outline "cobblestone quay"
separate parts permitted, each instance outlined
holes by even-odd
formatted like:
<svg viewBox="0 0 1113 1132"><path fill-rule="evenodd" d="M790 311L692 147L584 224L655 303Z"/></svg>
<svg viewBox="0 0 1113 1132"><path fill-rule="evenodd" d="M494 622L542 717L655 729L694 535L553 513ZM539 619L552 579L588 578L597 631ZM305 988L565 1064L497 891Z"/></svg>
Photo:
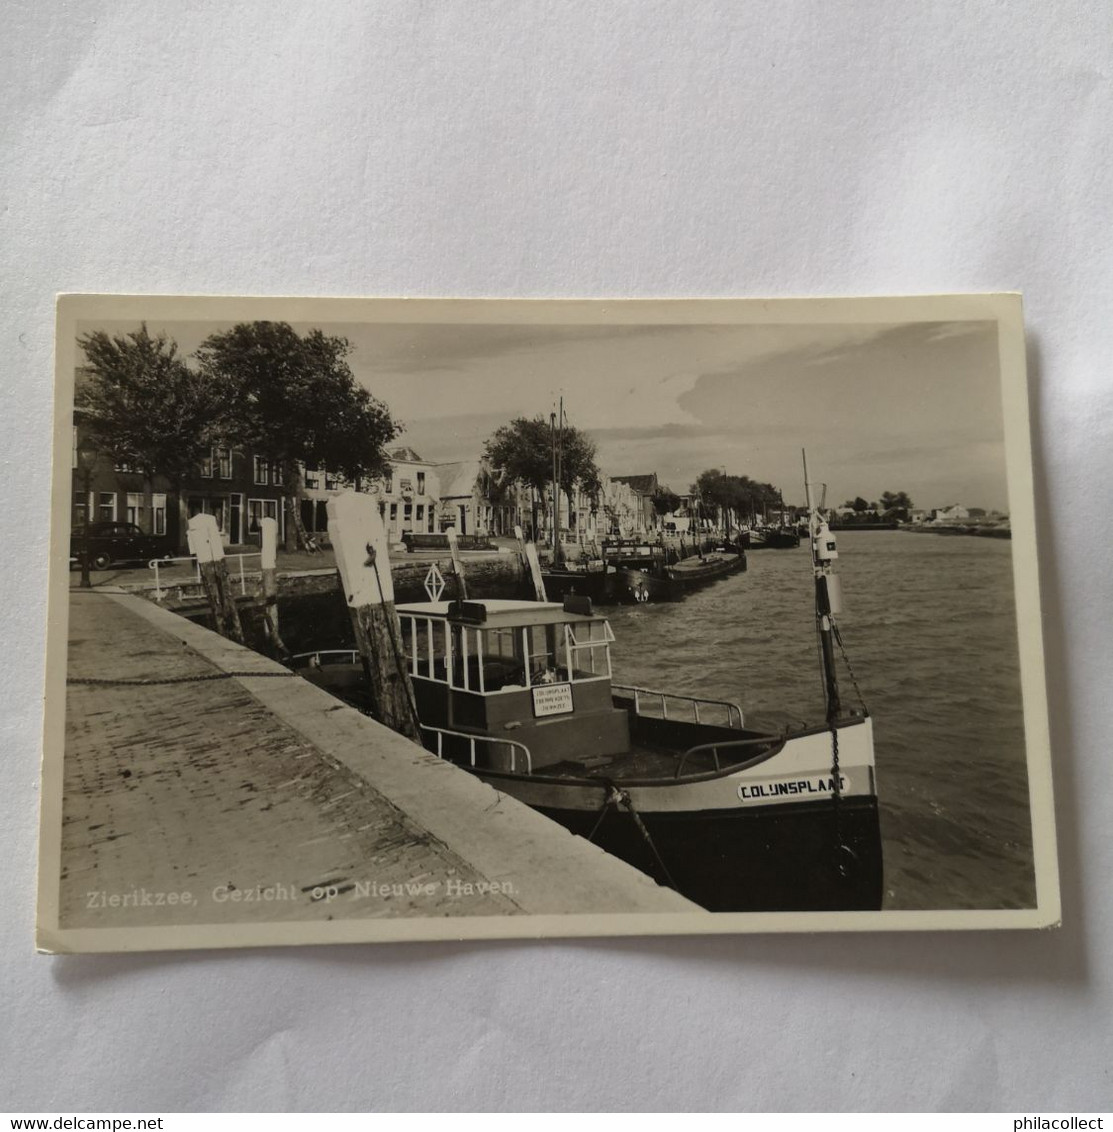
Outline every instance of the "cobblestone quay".
<svg viewBox="0 0 1113 1132"><path fill-rule="evenodd" d="M420 916L474 916L528 913L693 911L687 901L446 762L403 739L268 660L135 595L71 591L59 926L85 928Z"/></svg>

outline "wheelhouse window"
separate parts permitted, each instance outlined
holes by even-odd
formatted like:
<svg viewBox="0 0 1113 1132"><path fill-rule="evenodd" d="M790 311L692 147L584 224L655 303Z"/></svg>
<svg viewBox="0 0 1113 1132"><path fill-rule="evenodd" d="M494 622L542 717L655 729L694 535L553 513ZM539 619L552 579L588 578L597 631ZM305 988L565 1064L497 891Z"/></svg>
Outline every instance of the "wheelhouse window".
<svg viewBox="0 0 1113 1132"><path fill-rule="evenodd" d="M412 676L432 680L465 691L488 694L522 690L553 683L574 683L609 678L611 674L609 647L614 639L608 623L600 620L587 623L500 627L496 628L457 624L416 614L404 614L401 618L408 667Z"/></svg>

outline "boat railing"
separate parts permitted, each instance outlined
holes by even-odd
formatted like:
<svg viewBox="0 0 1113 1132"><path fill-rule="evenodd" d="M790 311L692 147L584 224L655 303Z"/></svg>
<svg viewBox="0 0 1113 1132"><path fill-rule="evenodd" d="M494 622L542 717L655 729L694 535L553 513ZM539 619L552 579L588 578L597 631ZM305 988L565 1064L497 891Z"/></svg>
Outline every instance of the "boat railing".
<svg viewBox="0 0 1113 1132"><path fill-rule="evenodd" d="M774 737L767 735L758 737L740 740L731 740L697 745L687 749L678 756L675 777L680 778L686 761L691 756L711 752L714 762L714 769L717 773L722 769L719 752L725 750L734 750L758 746L768 748L779 741ZM751 759L742 761L733 768L739 770L762 761L767 757L767 750L762 750Z"/></svg>
<svg viewBox="0 0 1113 1132"><path fill-rule="evenodd" d="M295 654L290 657L288 663L295 667L308 667L314 665L320 666L324 664L358 663L360 656L359 650L354 649L329 649Z"/></svg>
<svg viewBox="0 0 1113 1132"><path fill-rule="evenodd" d="M718 700L657 691L634 686L612 684L612 689L617 692L632 693L635 715L650 715L643 710L643 700L657 705L661 718L666 720L678 718L669 714L669 702L675 701L688 706L692 713L696 724L707 722L702 718L701 710L714 709L725 712L726 718L725 727L740 730L745 726L741 707L732 701Z"/></svg>
<svg viewBox="0 0 1113 1132"><path fill-rule="evenodd" d="M469 741L469 762L471 767L476 767L477 743L484 743L508 747L510 751L511 773L517 773L517 753L521 752L525 765L525 772L532 775L532 763L530 751L526 745L514 740L459 731L421 724L421 730L436 735L436 754L443 759L443 738L447 736L465 739Z"/></svg>

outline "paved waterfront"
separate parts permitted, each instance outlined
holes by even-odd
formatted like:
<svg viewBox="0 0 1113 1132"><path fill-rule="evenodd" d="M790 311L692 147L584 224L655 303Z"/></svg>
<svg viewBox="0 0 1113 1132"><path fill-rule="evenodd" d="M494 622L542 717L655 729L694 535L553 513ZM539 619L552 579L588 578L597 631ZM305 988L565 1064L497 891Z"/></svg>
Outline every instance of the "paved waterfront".
<svg viewBox="0 0 1113 1132"><path fill-rule="evenodd" d="M76 590L71 593L60 904L61 927L86 928L418 916L503 915L525 912L687 911L691 905L583 841L355 712L271 662L134 596ZM143 895L189 892L190 902L147 904ZM117 681L213 676L217 679L135 686ZM75 683L88 678L116 681L108 684Z"/></svg>

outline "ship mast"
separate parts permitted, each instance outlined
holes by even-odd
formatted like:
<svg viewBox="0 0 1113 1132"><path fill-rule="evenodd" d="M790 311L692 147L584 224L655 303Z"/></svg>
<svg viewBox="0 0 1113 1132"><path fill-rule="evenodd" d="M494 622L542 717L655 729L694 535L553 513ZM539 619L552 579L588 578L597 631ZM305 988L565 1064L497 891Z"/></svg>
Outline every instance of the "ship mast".
<svg viewBox="0 0 1113 1132"><path fill-rule="evenodd" d="M831 562L838 557L836 542L821 511L821 505L815 500L812 485L808 479L806 451L803 451L803 460L806 498L809 520L809 540L811 548L814 576L816 621L820 647L827 710L826 717L828 723L833 724L842 713L842 708L836 669L834 615L841 612L841 590L838 577L833 573Z"/></svg>

